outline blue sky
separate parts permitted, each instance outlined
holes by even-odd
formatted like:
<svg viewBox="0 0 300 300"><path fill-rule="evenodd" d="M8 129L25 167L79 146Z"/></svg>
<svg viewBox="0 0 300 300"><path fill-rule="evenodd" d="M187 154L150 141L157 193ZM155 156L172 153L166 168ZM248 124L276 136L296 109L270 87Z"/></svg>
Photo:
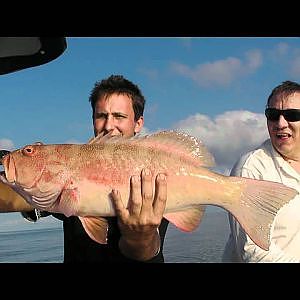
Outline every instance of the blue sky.
<svg viewBox="0 0 300 300"><path fill-rule="evenodd" d="M228 38L129 38L123 37L71 38L67 37L68 48L60 57L47 64L0 76L1 119L0 136L0 149L11 150L36 141L47 143L85 143L92 135L91 109L88 98L95 82L114 74L120 74L139 85L146 99L145 116L145 133L168 129L178 129L196 136L204 142L215 157L218 171L226 174L238 157L244 152L260 144L267 136L266 122L263 112L267 98L273 88L285 80L300 81L300 39L291 37L279 38L244 38L240 37ZM24 222L17 213L1 214L0 229L24 227Z"/></svg>

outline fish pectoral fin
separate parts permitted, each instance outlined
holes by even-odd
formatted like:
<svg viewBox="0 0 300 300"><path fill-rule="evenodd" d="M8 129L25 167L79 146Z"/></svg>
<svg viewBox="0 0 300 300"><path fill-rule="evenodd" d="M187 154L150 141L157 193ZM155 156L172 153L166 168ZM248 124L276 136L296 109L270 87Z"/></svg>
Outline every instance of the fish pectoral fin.
<svg viewBox="0 0 300 300"><path fill-rule="evenodd" d="M77 188L69 186L68 187L63 189L59 197L59 201L55 202L54 206L52 207L52 211L60 211L68 217L74 215L76 215L76 211L78 206L78 203L80 198L80 194L78 188Z"/></svg>
<svg viewBox="0 0 300 300"><path fill-rule="evenodd" d="M205 211L205 207L206 206L202 205L201 206L174 212L164 214L164 217L170 222L183 231L190 232L196 229L199 225L201 221Z"/></svg>
<svg viewBox="0 0 300 300"><path fill-rule="evenodd" d="M106 219L101 217L79 217L80 220L86 232L92 240L96 241L98 243L103 244L107 244L108 223Z"/></svg>

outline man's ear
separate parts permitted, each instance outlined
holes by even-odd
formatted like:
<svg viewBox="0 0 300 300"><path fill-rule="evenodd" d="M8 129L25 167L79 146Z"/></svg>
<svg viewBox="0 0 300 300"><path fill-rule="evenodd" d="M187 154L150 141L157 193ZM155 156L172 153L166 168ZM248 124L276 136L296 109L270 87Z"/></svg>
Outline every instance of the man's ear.
<svg viewBox="0 0 300 300"><path fill-rule="evenodd" d="M135 134L140 132L144 124L144 119L142 115L136 122L134 131L135 133Z"/></svg>

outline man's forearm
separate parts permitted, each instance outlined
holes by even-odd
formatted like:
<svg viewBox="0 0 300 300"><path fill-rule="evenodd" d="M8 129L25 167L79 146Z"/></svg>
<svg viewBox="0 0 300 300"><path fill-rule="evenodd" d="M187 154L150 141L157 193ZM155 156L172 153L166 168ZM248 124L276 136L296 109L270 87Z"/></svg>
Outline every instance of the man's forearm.
<svg viewBox="0 0 300 300"><path fill-rule="evenodd" d="M152 236L146 239L127 239L123 237L120 238L119 245L120 250L122 254L131 259L142 261L145 261L150 259L157 255L160 249L160 237L158 231L156 231Z"/></svg>
<svg viewBox="0 0 300 300"><path fill-rule="evenodd" d="M25 199L18 194L12 189L8 186L0 182L0 212L14 212L29 211L34 209L31 205L26 202Z"/></svg>

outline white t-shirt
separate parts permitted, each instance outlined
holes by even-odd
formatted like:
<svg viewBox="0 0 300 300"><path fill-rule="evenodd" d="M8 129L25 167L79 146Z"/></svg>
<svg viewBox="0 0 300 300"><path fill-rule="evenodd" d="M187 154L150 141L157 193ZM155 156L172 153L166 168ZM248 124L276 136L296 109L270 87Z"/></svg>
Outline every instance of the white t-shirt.
<svg viewBox="0 0 300 300"><path fill-rule="evenodd" d="M300 196L298 195L281 209L276 216L273 230L271 233L271 243L268 251L263 250L252 241L246 234L239 224L231 214L229 214L229 220L231 232L224 251L222 261L225 262L300 262ZM294 169L282 157L272 146L270 139L268 139L257 149L245 154L240 158L231 171L231 175L273 181L282 183L299 191L300 194L300 174Z"/></svg>

